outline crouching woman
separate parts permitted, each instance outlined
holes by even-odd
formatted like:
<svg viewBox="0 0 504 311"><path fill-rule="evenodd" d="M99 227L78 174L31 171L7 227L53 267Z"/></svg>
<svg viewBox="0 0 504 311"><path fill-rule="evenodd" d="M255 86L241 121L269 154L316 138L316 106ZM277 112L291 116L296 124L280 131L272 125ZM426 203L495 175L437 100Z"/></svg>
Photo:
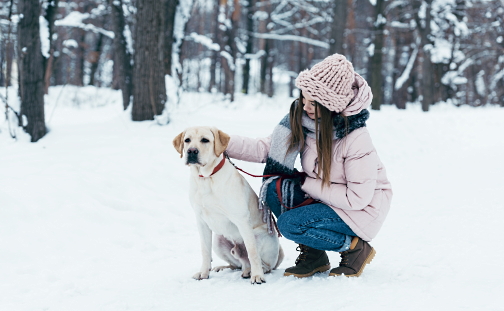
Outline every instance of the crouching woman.
<svg viewBox="0 0 504 311"><path fill-rule="evenodd" d="M328 275L360 276L365 266L371 262L377 251L368 243L377 235L389 211L392 195L391 185L387 178L385 169L372 143L366 124L369 114L368 108L372 99L371 89L362 77L354 72L352 64L339 54L333 54L308 70L301 72L296 80L296 86L301 90L299 99L292 103L289 114L282 119L268 138L255 139L232 135L227 150L230 157L246 161L266 163L264 175L290 175L295 173L294 164L300 154L303 178L280 179L276 176L265 178L258 198L266 211L270 210L277 218L278 229L283 236L299 244L297 249L300 253L293 266L285 270L285 276L307 277L331 269L327 251L339 252L341 259L339 266L332 269ZM307 198L312 198L311 204L303 205Z"/></svg>

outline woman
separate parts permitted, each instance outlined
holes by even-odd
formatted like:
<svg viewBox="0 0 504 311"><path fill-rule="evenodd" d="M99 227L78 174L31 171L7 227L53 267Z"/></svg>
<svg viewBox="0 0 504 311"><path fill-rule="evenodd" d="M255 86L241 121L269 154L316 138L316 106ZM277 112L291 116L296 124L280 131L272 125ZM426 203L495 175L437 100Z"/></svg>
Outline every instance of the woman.
<svg viewBox="0 0 504 311"><path fill-rule="evenodd" d="M265 178L259 195L262 208L275 214L279 231L283 236L298 243L300 253L293 267L286 269L284 274L305 277L331 269L326 251L340 252L341 260L339 266L331 270L329 275L359 276L366 265L374 258L375 250L367 243L376 236L389 210L392 194L391 186L387 178L385 169L376 152L365 124L369 116L367 108L372 100L371 90L364 79L353 70L353 66L343 55L335 54L328 57L308 70L302 71L296 79L296 86L301 90L299 99L291 105L290 113L281 120L269 138L260 139L232 136L227 151L230 157L253 162L266 162L264 174L295 174L294 161L299 154L305 176L282 180L277 192L277 176ZM296 207L308 197L317 201L312 204Z"/></svg>

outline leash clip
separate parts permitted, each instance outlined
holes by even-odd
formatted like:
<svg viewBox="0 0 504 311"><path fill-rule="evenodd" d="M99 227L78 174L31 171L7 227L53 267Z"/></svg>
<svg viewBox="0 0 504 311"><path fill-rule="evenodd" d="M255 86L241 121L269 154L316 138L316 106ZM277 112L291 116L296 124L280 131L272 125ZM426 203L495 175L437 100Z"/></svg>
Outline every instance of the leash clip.
<svg viewBox="0 0 504 311"><path fill-rule="evenodd" d="M231 159L228 154L227 150L223 152L224 155L231 164L236 168L237 168L235 164L231 161Z"/></svg>

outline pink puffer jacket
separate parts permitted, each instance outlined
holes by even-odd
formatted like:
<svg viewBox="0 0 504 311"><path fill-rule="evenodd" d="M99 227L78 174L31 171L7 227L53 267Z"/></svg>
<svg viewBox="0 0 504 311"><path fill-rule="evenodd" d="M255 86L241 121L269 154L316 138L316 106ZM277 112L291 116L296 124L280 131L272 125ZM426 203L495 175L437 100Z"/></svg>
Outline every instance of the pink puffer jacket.
<svg viewBox="0 0 504 311"><path fill-rule="evenodd" d="M352 230L365 241L369 241L374 238L381 227L389 211L392 195L391 185L387 178L385 169L373 145L367 128L363 127L351 132L346 138L335 140L333 144L333 158L330 175L331 186L321 188L321 179L317 179L318 160L316 149L316 143L313 138L307 137L304 150L301 159L302 168L308 175L302 189L313 198L319 200L332 207L335 211ZM265 163L270 146L270 137L255 139L232 135L227 150L230 157L251 162Z"/></svg>

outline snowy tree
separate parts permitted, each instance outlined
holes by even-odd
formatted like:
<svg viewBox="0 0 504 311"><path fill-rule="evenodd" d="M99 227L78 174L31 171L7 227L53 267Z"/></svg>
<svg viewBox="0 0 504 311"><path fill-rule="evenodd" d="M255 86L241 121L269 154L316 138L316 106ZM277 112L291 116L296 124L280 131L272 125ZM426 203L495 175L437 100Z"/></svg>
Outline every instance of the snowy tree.
<svg viewBox="0 0 504 311"><path fill-rule="evenodd" d="M250 75L250 63L253 51L254 45L254 38L252 34L254 30L254 17L256 0L248 0L246 8L246 30L245 39L246 43L245 58L245 63L243 67L243 72L242 93L247 94L249 93Z"/></svg>
<svg viewBox="0 0 504 311"><path fill-rule="evenodd" d="M432 16L431 12L433 0L417 0L413 2L413 8L415 12L415 19L417 28L416 28L419 33L419 50L420 58L419 60L421 64L420 69L421 78L420 88L422 91L422 111L428 111L430 106L435 103L434 96L434 82L432 61L431 60L433 44L431 30L431 26Z"/></svg>
<svg viewBox="0 0 504 311"><path fill-rule="evenodd" d="M173 49L174 35L175 19L176 9L179 4L179 0L166 0L165 5L165 14L163 14L165 29L165 38L164 57L165 75L172 75L172 57Z"/></svg>
<svg viewBox="0 0 504 311"><path fill-rule="evenodd" d="M114 39L113 43L114 47L114 63L119 83L119 87L122 92L123 106L124 110L128 107L132 93L133 83L131 59L132 59L132 46L128 44L127 37L130 37L130 33L125 20L122 0L109 0L109 4L111 11L112 23L114 34Z"/></svg>
<svg viewBox="0 0 504 311"><path fill-rule="evenodd" d="M41 39L43 43L42 48L44 56L44 93L47 94L50 83L50 79L52 72L54 60L54 38L55 31L54 26L59 0L50 0L43 3L43 7L45 7L45 12L43 15L44 20L41 19L41 27L43 27L41 30Z"/></svg>
<svg viewBox="0 0 504 311"><path fill-rule="evenodd" d="M19 90L21 105L20 113L22 117L22 125L24 129L31 137L31 142L36 142L47 133L44 114L44 85L43 81L44 75L44 69L43 58L41 50L40 29L40 13L41 9L39 1L34 1L20 0L18 3L18 8L20 15L20 19L18 23L18 42Z"/></svg>
<svg viewBox="0 0 504 311"><path fill-rule="evenodd" d="M223 94L230 94L230 100L234 102L235 84L236 62L237 53L236 34L241 15L240 12L240 4L238 0L229 1L225 0L220 0L219 5L219 10L218 19L221 41L220 39L221 47L220 52L221 60L221 64L224 74Z"/></svg>
<svg viewBox="0 0 504 311"><path fill-rule="evenodd" d="M0 48L0 86L11 86L12 66L14 58L14 54L16 35L15 37L16 29L16 23L14 23L12 19L15 6L14 1L12 0L8 2L4 2L0 3L0 15L4 23L0 23L0 33L1 37Z"/></svg>
<svg viewBox="0 0 504 311"><path fill-rule="evenodd" d="M345 53L344 47L345 39L345 31L347 27L347 14L348 16L347 7L348 1L334 1L333 8L333 14L331 28L331 35L329 47L329 54L339 53L340 55Z"/></svg>
<svg viewBox="0 0 504 311"><path fill-rule="evenodd" d="M183 90L219 92L232 101L236 90L247 94L259 92L271 97L280 90L296 96L294 81L300 71L309 68L333 52L343 53L353 64L355 70L367 79L374 92L373 110L390 103L402 109L409 103L420 103L424 112L438 102L477 106L489 104L504 105L504 1L466 0L355 0L341 1L319 0L163 0L158 3L159 16L148 21L152 27L161 27L156 52L142 42L147 39L142 34L137 41L138 27L147 27L139 15L144 2L135 0L78 0L74 1L42 0L40 23L41 52L44 56L44 86L63 84L109 86L123 91L123 108L128 107L133 90L133 66L136 62L137 53L162 56L162 65L156 64L157 69L164 68L163 74L173 76ZM22 59L13 52L12 43L18 39L15 35L8 38L6 26L16 27L15 23L2 22L1 26L0 58L2 65L0 83L5 84L13 63ZM163 108L161 97L148 95L149 108L159 114ZM0 4L0 19L6 20L6 8L12 5L17 9L15 1L5 1ZM162 81L160 72L153 81ZM149 77L144 71L140 76Z"/></svg>
<svg viewBox="0 0 504 311"><path fill-rule="evenodd" d="M370 73L370 84L373 94L372 109L376 110L380 110L383 96L383 74L382 74L384 31L386 23L385 13L385 0L377 0L375 6L374 32L373 49L373 54L371 58Z"/></svg>
<svg viewBox="0 0 504 311"><path fill-rule="evenodd" d="M134 63L132 121L154 120L154 116L159 115L163 112L167 98L166 91L164 73L164 52L162 48L164 45L164 28L162 15L165 11L164 1L150 0L137 0L136 24L134 48L135 52Z"/></svg>

